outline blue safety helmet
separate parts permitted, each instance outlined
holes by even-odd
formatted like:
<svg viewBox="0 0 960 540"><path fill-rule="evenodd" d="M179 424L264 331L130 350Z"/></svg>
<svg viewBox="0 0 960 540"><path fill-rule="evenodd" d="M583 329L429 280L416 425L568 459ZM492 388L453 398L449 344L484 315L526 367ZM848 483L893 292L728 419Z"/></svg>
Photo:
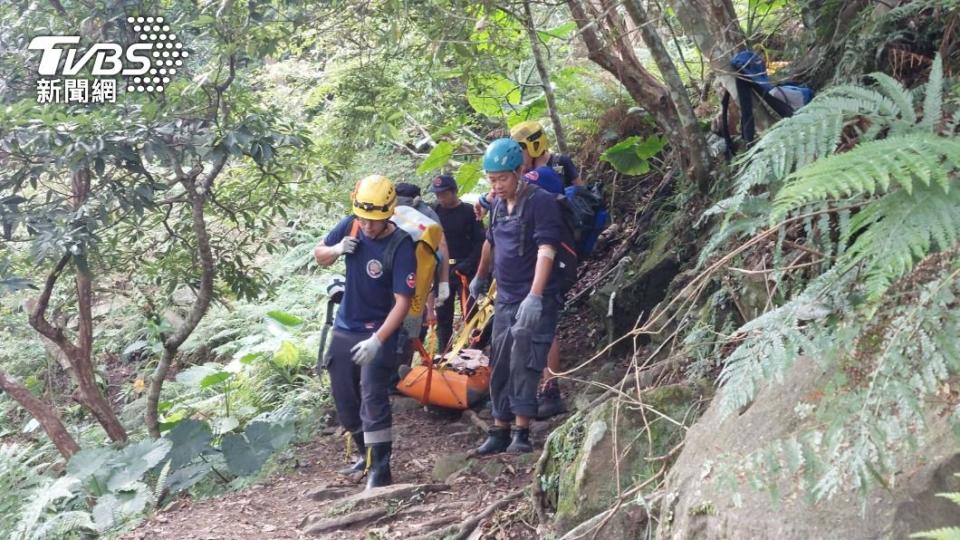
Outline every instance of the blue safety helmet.
<svg viewBox="0 0 960 540"><path fill-rule="evenodd" d="M501 172L512 172L519 168L523 162L523 152L519 144L510 138L500 138L492 142L488 147L483 158L483 170L488 173Z"/></svg>

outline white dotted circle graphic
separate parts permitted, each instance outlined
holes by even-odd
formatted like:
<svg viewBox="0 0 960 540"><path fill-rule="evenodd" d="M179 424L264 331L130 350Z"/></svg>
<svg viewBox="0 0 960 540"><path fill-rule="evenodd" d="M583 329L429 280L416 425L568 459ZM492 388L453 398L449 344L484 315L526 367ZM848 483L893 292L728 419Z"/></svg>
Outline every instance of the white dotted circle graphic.
<svg viewBox="0 0 960 540"><path fill-rule="evenodd" d="M150 44L149 63L147 71L143 76L129 77L126 87L127 92L162 92L177 70L172 67L184 65L182 59L189 56L188 52L177 38L170 25L165 23L164 16L128 16L126 20L130 27L138 38L138 44Z"/></svg>

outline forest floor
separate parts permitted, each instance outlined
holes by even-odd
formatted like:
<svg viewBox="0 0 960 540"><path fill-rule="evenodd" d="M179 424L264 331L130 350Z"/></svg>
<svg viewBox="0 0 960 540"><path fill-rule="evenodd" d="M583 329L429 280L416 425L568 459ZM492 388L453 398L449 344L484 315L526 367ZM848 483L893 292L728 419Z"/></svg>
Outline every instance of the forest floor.
<svg viewBox="0 0 960 540"><path fill-rule="evenodd" d="M467 455L484 440L483 424L492 424L488 405L464 415L428 411L412 398L393 396L395 444L391 461L394 485L363 494L363 486L335 473L356 459L347 455L345 440L338 427L329 427L295 450L294 464L259 484L218 497L195 501L185 495L122 537L126 540L176 539L195 540L325 538L336 539L361 538L419 540L456 534L458 538L537 539L537 516L529 496L530 478L547 436L569 416L565 414L546 421L534 421L530 426L535 452L522 455L501 454L482 458ZM581 304L564 312L558 330L565 370L592 356L597 347L599 322ZM613 384L628 368L625 360L611 362L609 358L588 367L589 378ZM580 282L567 298L574 297L612 264L603 256L585 263ZM574 410L587 388L568 381L560 384L569 409ZM606 363L604 376L597 372ZM470 521L483 513L478 523Z"/></svg>
<svg viewBox="0 0 960 540"><path fill-rule="evenodd" d="M352 462L347 455L343 437L330 428L296 450L296 467L289 473L226 496L195 502L183 497L122 538L130 540L167 539L210 540L252 538L316 538L347 539L358 538L409 539L457 526L497 501L529 485L532 470L540 451L523 455L502 454L483 458L468 458L467 453L484 440L477 423L463 417L442 417L427 411L411 398L397 396L393 397L395 442L392 464L394 485L361 495L364 488L335 473ZM485 538L537 538L534 528L526 523L536 522L528 498L516 497L482 525ZM535 422L531 431L539 448L547 434L563 420L563 416L544 422ZM475 417L490 423L489 409L484 409Z"/></svg>

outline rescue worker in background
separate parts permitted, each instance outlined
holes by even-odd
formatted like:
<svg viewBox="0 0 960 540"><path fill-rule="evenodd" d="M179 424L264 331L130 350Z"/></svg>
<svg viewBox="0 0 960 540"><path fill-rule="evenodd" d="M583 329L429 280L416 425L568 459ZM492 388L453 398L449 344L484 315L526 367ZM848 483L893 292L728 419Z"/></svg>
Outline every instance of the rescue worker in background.
<svg viewBox="0 0 960 540"><path fill-rule="evenodd" d="M532 452L529 436L529 422L537 413L537 392L549 349L554 337L559 313L560 301L556 281L552 274L554 259L562 238L564 226L554 196L522 179L523 152L515 140L504 138L490 144L483 158L483 167L496 195L477 273L469 285L471 296L478 298L489 291L491 272L497 283L494 322L491 347L491 377L490 386L492 413L495 423L483 444L474 453L484 455L502 452Z"/></svg>
<svg viewBox="0 0 960 540"><path fill-rule="evenodd" d="M452 303L448 301L451 293L450 276L449 250L445 232L441 238L439 249L440 263L437 267L437 273L434 280L435 285L434 292L427 300L427 305L422 318L419 322L408 317L404 324L405 342L398 344L400 357L397 366L399 371L404 365L411 366L414 350L411 339L418 338L423 342L427 332L427 325L434 323L437 319L437 309ZM421 190L419 186L410 183L400 182L396 185L397 206L408 206L416 210L434 222L441 223L440 218L433 208L421 199ZM398 370L394 376L391 387L391 393L398 393L396 386L402 378Z"/></svg>
<svg viewBox="0 0 960 540"><path fill-rule="evenodd" d="M582 185L578 170L569 156L551 153L549 149L549 141L541 124L536 121L525 121L511 128L511 139L516 140L524 152L524 172L537 171L542 167L548 167L563 178L563 188L573 185ZM543 374L543 381L540 392L537 419L544 419L567 412L560 392L558 379L551 374L560 372L560 356L558 339L554 338L548 355L547 368Z"/></svg>
<svg viewBox="0 0 960 540"><path fill-rule="evenodd" d="M441 352L446 348L453 334L453 325L455 305L460 297L467 294L467 286L475 274L484 240L484 232L482 224L475 219L473 208L458 198L458 186L454 178L448 175L439 175L432 180L429 191L436 195L437 203L434 208L438 216L448 242L449 256L449 264L452 270L451 289L450 293L452 297L449 302L439 304L436 310L437 320L437 329ZM470 311L470 302L465 306L461 306L463 318Z"/></svg>
<svg viewBox="0 0 960 540"><path fill-rule="evenodd" d="M336 318L332 340L325 357L338 417L343 428L350 432L358 447L365 450L366 462L358 462L353 469L362 472L365 466L369 469L367 489L392 483L390 464L393 436L389 387L396 368L397 335L414 295L416 266L413 242L409 236L390 221L396 202L394 182L383 176L373 175L362 179L356 186L352 196L353 214L340 221L313 251L319 266L330 266L341 256L345 256L346 287ZM392 263L385 265L384 254L392 245L395 249Z"/></svg>
<svg viewBox="0 0 960 540"><path fill-rule="evenodd" d="M536 121L526 121L518 124L510 130L511 138L519 143L524 152L524 172L544 166L550 167L562 177L564 182L564 188L574 185L583 185L578 170L569 156L558 154L553 154L549 149L549 141L542 125Z"/></svg>

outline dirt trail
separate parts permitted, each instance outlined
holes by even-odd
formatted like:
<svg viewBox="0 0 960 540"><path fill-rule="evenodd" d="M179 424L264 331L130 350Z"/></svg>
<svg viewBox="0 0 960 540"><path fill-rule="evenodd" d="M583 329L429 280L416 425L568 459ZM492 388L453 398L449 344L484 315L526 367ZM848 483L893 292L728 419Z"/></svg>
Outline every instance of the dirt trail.
<svg viewBox="0 0 960 540"><path fill-rule="evenodd" d="M364 486L351 483L334 472L348 463L343 439L333 434L318 435L317 439L296 449L298 467L291 473L273 478L265 483L214 499L196 502L186 499L159 513L123 538L130 539L174 539L217 540L221 539L358 538L410 539L458 525L514 491L527 486L539 450L527 455L502 455L479 459L467 459L466 453L483 440L481 432L468 418L441 418L424 410L411 398L393 397L396 437L392 466L395 486L371 501L357 495ZM518 497L481 523L484 538L537 538L532 526L533 510L525 496ZM547 422L536 422L533 428L535 442L540 448L546 435L563 417ZM489 422L487 410L479 414Z"/></svg>

